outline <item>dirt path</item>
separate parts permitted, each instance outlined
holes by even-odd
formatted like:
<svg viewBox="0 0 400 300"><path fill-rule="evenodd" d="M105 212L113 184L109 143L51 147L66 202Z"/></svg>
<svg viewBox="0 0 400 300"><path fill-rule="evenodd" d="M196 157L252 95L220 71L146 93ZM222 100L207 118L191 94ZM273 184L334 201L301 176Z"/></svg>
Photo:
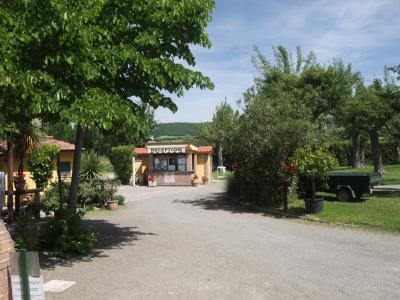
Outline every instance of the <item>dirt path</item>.
<svg viewBox="0 0 400 300"><path fill-rule="evenodd" d="M74 280L76 284L61 294L47 294L46 299L250 299L400 299L400 237L338 228L305 224L272 218L261 214L238 210L222 199L223 182L197 188L187 187L141 188L121 187L120 193L125 194L130 202L120 211L92 216L88 222L100 232L100 243L96 253L92 258L67 262L62 266L49 261L43 263L50 269L42 271L46 281L51 279Z"/></svg>

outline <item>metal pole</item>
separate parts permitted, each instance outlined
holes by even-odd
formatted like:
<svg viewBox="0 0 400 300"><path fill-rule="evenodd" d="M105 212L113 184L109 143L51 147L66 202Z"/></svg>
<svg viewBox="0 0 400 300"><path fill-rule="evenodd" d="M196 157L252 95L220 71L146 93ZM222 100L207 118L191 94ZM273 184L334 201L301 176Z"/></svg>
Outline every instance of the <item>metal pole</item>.
<svg viewBox="0 0 400 300"><path fill-rule="evenodd" d="M30 295L29 276L30 272L29 263L29 259L27 251L25 249L21 249L20 252L22 268L22 273L23 293L23 299L25 300L29 300L31 299Z"/></svg>

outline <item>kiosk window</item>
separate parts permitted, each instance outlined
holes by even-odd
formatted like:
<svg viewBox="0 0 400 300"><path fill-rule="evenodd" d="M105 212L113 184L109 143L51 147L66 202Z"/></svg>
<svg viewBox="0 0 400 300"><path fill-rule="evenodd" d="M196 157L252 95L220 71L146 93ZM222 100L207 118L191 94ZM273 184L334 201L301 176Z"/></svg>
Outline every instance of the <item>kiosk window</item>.
<svg viewBox="0 0 400 300"><path fill-rule="evenodd" d="M166 156L158 156L154 157L154 170L157 171L167 171L168 169L168 157Z"/></svg>
<svg viewBox="0 0 400 300"><path fill-rule="evenodd" d="M186 171L186 159L185 155L172 155L168 156L165 155L161 156L155 156L154 159L154 170L157 171Z"/></svg>

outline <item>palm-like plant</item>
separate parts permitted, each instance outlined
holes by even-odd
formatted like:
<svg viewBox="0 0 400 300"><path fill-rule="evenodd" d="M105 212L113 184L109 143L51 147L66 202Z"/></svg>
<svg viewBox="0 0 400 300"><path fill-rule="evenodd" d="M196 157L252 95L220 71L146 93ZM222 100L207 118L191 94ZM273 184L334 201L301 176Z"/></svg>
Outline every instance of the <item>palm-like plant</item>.
<svg viewBox="0 0 400 300"><path fill-rule="evenodd" d="M40 141L45 135L39 130L39 128L31 123L29 123L19 129L14 138L15 142L15 150L18 155L19 159L19 164L18 169L19 173L24 171L25 156L30 155L39 145Z"/></svg>
<svg viewBox="0 0 400 300"><path fill-rule="evenodd" d="M81 163L80 174L80 180L85 181L97 180L104 176L106 172L112 170L112 166L108 159L104 156L98 154L93 151L88 151L83 155Z"/></svg>

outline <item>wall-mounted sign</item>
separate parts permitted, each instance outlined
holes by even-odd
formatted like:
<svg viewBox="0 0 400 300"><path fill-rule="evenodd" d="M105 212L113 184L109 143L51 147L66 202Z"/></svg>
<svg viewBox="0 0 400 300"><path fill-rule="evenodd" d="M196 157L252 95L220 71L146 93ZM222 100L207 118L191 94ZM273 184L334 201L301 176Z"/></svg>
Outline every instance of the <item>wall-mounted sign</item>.
<svg viewBox="0 0 400 300"><path fill-rule="evenodd" d="M159 154L178 153L185 153L186 151L186 146L182 145L177 145L175 146L154 146L148 147L148 152L152 154Z"/></svg>

